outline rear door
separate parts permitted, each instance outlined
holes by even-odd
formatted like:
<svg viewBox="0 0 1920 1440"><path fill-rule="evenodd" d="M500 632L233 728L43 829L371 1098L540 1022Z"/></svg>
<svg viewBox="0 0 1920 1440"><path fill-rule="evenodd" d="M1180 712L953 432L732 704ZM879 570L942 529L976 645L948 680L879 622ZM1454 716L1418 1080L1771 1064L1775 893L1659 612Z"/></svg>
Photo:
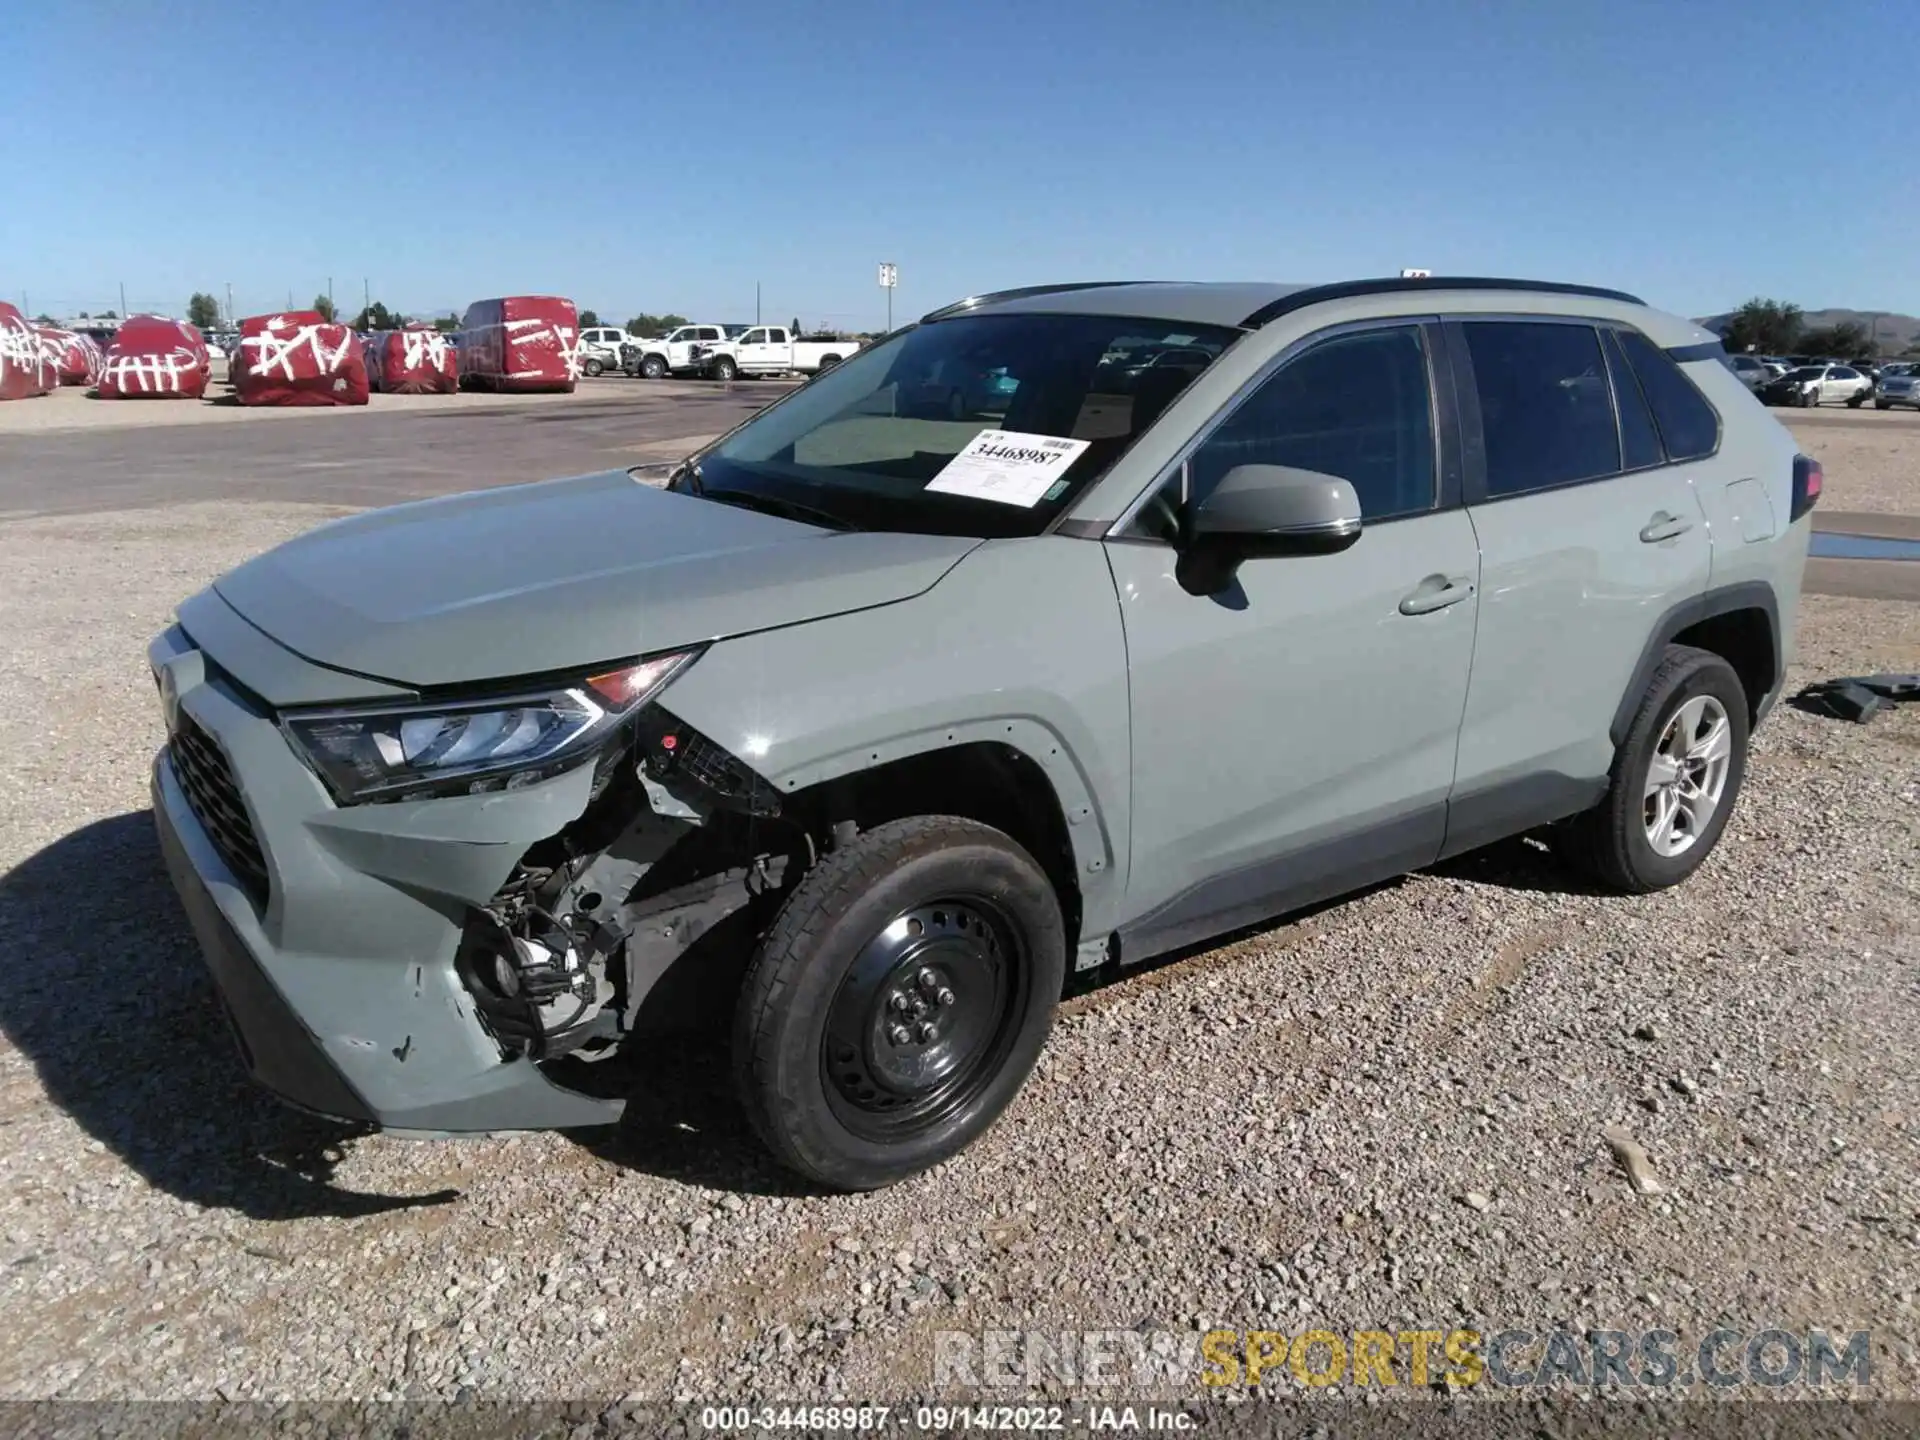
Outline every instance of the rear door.
<svg viewBox="0 0 1920 1440"><path fill-rule="evenodd" d="M1431 863L1441 843L1473 640L1477 557L1472 528L1460 506L1452 404L1435 349L1438 325L1407 320L1345 328L1313 337L1232 407L1142 506L1139 519L1108 545L1128 646L1134 763L1129 908L1137 918L1122 931L1122 954L1137 958ZM1177 584L1173 543L1181 517L1238 464L1291 465L1346 477L1360 497L1364 528L1358 542L1339 554L1249 560L1228 592L1198 597Z"/></svg>
<svg viewBox="0 0 1920 1440"><path fill-rule="evenodd" d="M741 361L743 368L758 370L780 370L786 368L790 360L790 347L786 342L786 332L777 326L752 329L743 339Z"/></svg>
<svg viewBox="0 0 1920 1440"><path fill-rule="evenodd" d="M1650 635L1665 615L1705 592L1713 558L1705 515L1687 464L1670 464L1651 410L1612 328L1588 320L1518 317L1453 320L1446 327L1461 395L1467 505L1480 546L1482 593L1446 847L1448 854L1580 809L1596 800L1613 762L1615 714L1634 681Z"/></svg>

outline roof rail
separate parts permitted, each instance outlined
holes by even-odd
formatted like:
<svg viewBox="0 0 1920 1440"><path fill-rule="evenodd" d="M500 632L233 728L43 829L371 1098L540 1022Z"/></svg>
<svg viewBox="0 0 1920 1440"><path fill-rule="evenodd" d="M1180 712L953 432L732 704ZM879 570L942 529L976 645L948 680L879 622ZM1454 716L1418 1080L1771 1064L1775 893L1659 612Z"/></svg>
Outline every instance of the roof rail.
<svg viewBox="0 0 1920 1440"><path fill-rule="evenodd" d="M1244 328L1256 329L1286 314L1327 301L1374 294L1439 290L1503 290L1574 295L1614 300L1637 305L1646 304L1641 298L1621 291L1590 286L1536 280L1439 276L1435 277L1384 277L1315 286L1291 292L1251 313L1242 323Z"/></svg>
<svg viewBox="0 0 1920 1440"><path fill-rule="evenodd" d="M1090 289L1153 283L1146 281L1101 281L1097 282L1075 282L1035 285L971 296L935 310L922 317L923 324L972 310L983 305L1042 295Z"/></svg>

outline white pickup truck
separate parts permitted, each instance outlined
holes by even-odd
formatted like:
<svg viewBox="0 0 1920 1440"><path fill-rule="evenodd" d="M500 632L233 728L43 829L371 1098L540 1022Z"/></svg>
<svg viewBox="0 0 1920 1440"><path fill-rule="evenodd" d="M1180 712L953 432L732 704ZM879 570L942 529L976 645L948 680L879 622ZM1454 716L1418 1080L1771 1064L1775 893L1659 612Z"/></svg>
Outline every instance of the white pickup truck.
<svg viewBox="0 0 1920 1440"><path fill-rule="evenodd" d="M700 345L696 358L701 373L717 380L731 380L739 376L776 376L794 373L811 374L840 362L859 349L860 341L848 339L796 339L787 327L755 326L734 338Z"/></svg>
<svg viewBox="0 0 1920 1440"><path fill-rule="evenodd" d="M657 379L672 375L704 374L701 362L694 353L697 348L723 345L749 328L743 325L687 324L676 328L663 337L635 341L640 350L639 372L644 378Z"/></svg>

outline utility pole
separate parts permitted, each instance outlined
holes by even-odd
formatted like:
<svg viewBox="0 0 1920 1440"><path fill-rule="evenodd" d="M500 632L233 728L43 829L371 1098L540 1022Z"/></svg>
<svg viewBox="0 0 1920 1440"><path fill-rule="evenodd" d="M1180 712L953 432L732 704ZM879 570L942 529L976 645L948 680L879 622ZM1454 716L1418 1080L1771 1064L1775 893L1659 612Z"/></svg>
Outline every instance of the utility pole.
<svg viewBox="0 0 1920 1440"><path fill-rule="evenodd" d="M755 325L758 326L761 321L761 283L756 280L755 319Z"/></svg>
<svg viewBox="0 0 1920 1440"><path fill-rule="evenodd" d="M328 276L326 283L326 296L328 309L331 311L335 309L333 298L332 277Z"/></svg>
<svg viewBox="0 0 1920 1440"><path fill-rule="evenodd" d="M120 317L124 319L127 312L124 282L121 282L119 286L120 310Z"/></svg>
<svg viewBox="0 0 1920 1440"><path fill-rule="evenodd" d="M370 287L368 279L363 276L363 316L366 311L370 309Z"/></svg>
<svg viewBox="0 0 1920 1440"><path fill-rule="evenodd" d="M226 282L226 314L227 324L231 327L235 325L236 319L233 308L232 293L232 287L231 282Z"/></svg>

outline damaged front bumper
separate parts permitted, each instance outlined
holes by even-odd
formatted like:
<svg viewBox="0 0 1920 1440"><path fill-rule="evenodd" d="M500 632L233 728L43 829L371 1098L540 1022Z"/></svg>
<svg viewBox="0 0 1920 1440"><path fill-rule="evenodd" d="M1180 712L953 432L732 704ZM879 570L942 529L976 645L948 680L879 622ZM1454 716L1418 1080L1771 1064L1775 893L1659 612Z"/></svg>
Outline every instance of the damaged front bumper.
<svg viewBox="0 0 1920 1440"><path fill-rule="evenodd" d="M209 663L177 626L155 641L149 655L168 708L170 740L152 767L152 797L162 851L253 1076L298 1108L390 1129L437 1134L602 1125L618 1119L625 1101L591 1096L555 1084L533 1059L508 1053L484 1021L454 962L470 916L496 893L530 845L565 828L589 803L590 766L511 792L339 809L292 750L273 719Z"/></svg>

